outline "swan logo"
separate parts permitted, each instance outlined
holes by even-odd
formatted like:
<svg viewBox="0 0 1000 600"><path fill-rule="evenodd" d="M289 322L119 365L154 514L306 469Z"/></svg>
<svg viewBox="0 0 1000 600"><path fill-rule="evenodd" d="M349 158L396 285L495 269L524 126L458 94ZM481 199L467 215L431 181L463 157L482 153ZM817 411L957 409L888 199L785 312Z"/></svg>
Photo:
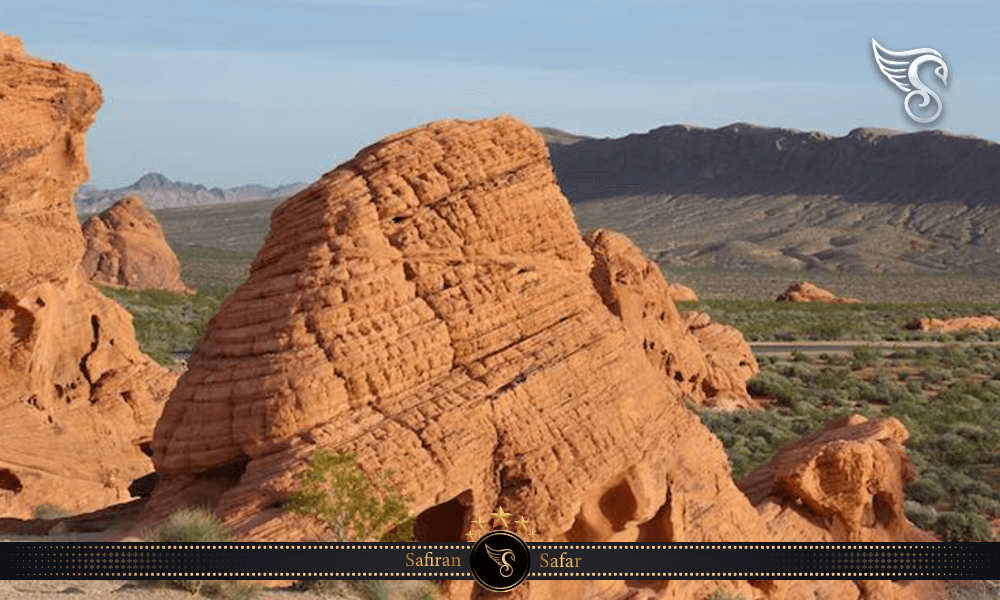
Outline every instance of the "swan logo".
<svg viewBox="0 0 1000 600"><path fill-rule="evenodd" d="M932 72L944 86L948 85L949 68L940 52L931 48L923 48L901 51L888 50L872 37L871 42L874 58L879 71L894 85L906 95L903 101L903 107L908 117L915 122L922 124L934 122L941 116L943 105L941 98L920 79L919 69L925 64L937 65ZM934 112L929 116L919 116L912 111L911 104L919 98L918 108L927 109L933 103Z"/></svg>

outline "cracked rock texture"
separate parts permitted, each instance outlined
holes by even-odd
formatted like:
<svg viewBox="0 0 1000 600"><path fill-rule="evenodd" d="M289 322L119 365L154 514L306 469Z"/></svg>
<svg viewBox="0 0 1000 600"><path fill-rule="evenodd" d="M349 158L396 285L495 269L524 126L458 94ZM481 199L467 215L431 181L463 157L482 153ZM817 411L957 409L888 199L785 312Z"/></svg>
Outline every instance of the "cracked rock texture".
<svg viewBox="0 0 1000 600"><path fill-rule="evenodd" d="M0 516L29 517L39 504L56 504L71 512L93 510L131 498L127 489L134 479L152 472L152 463L143 450L151 440L153 428L176 377L139 352L129 313L91 287L79 267L85 244L71 199L75 188L88 177L83 138L102 102L100 88L86 75L24 54L20 40L0 34Z"/></svg>
<svg viewBox="0 0 1000 600"><path fill-rule="evenodd" d="M722 445L682 403L687 394L706 400L734 387L757 367L738 350L729 361L747 363L731 374L711 350L736 342L733 332L712 328L704 316L681 317L658 270L624 236L600 230L582 240L567 202L555 182L544 143L536 131L508 116L486 121L441 121L396 134L370 146L274 210L271 230L246 283L223 304L189 362L156 427L152 453L159 477L138 532L186 504L209 504L239 540L291 541L332 539L321 525L281 510L316 447L358 453L360 466L372 476L394 469L399 492L414 496L419 541L460 542L472 519L502 508L529 520L540 541L619 542L773 541L784 538L734 484ZM826 597L859 599L863 588L849 581L691 581L647 582L599 581L531 581L512 592L510 598L705 598L719 588L769 600ZM450 598L486 598L467 580L445 586ZM809 535L830 536L819 526Z"/></svg>
<svg viewBox="0 0 1000 600"><path fill-rule="evenodd" d="M167 242L161 227L156 218L137 197L128 197L119 201L102 214L90 217L81 228L86 241L86 247L82 261L83 267L91 283L141 289L153 288L188 293L195 291L183 282L180 275L180 262Z"/></svg>

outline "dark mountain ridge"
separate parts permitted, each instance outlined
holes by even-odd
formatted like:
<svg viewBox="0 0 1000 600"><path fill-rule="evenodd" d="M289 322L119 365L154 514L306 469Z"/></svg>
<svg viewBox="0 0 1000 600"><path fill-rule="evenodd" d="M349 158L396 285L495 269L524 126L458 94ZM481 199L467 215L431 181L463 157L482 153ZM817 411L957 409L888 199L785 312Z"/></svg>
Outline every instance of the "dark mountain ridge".
<svg viewBox="0 0 1000 600"><path fill-rule="evenodd" d="M715 130L675 124L615 139L600 139L544 132L561 186L572 200L581 201L607 197L609 191L627 192L630 187L643 194L694 194L721 197L786 194L836 196L851 201L904 203L961 202L972 205L1000 205L1000 144L978 138L937 131L906 133L883 129L859 128L840 138L820 133L735 123ZM559 141L569 136L577 138L571 144Z"/></svg>

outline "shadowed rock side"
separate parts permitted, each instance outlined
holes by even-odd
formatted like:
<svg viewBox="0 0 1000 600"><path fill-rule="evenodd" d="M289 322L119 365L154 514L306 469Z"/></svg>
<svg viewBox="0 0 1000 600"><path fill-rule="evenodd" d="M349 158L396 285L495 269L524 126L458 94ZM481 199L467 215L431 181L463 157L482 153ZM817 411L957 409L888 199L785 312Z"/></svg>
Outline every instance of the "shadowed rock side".
<svg viewBox="0 0 1000 600"><path fill-rule="evenodd" d="M249 280L228 299L210 324L158 423L152 448L159 478L139 531L185 504L209 504L239 539L261 541L331 539L319 525L281 510L312 451L321 446L358 453L361 467L371 475L395 469L400 492L414 495L420 541L457 543L473 518L503 508L528 519L542 541L765 541L779 539L732 480L722 445L681 402L693 382L709 380L704 350L664 293L662 277L625 238L604 231L582 241L567 203L556 184L543 141L532 129L507 116L493 120L436 122L389 137L365 149L275 210L268 239L254 262ZM531 581L511 593L510 598L704 598L720 587L756 598L859 598L860 588L852 582L730 581ZM449 598L485 598L469 580L447 583Z"/></svg>
<svg viewBox="0 0 1000 600"><path fill-rule="evenodd" d="M129 197L118 202L99 216L90 217L84 224L82 229L86 242L86 248L82 261L83 268L92 283L119 286L137 289L161 289L189 293L195 291L181 280L179 261L167 242L159 223L153 214L149 212L139 198Z"/></svg>
<svg viewBox="0 0 1000 600"><path fill-rule="evenodd" d="M140 353L128 313L87 284L79 265L85 245L71 200L74 188L88 177L84 145L85 133L102 101L100 88L87 76L57 64L24 55L19 39L0 35L0 299L0 516L28 517L39 504L56 504L73 513L91 510L129 499L128 485L153 469L147 453L152 430L176 377Z"/></svg>
<svg viewBox="0 0 1000 600"><path fill-rule="evenodd" d="M797 282L789 287L775 298L777 302L819 303L824 303L849 304L860 303L860 299L850 298L843 298L839 297L827 290L820 288L814 284L807 282Z"/></svg>

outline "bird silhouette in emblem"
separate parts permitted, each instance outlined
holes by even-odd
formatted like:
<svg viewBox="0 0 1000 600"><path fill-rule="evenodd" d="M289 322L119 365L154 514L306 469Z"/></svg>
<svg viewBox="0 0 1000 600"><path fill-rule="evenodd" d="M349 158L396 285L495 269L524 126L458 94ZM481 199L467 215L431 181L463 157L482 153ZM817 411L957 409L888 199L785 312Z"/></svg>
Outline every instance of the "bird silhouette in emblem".
<svg viewBox="0 0 1000 600"><path fill-rule="evenodd" d="M495 550L490 548L488 544L484 544L488 554L493 561L500 565L500 575L504 577L510 577L513 571L513 567L507 562L508 554L511 562L514 562L515 558L514 553L511 549Z"/></svg>
<svg viewBox="0 0 1000 600"><path fill-rule="evenodd" d="M913 120L920 123L929 123L935 121L941 114L943 105L940 97L924 83L920 79L918 71L924 63L933 63L938 65L933 72L940 79L944 86L948 86L949 69L940 52L931 48L925 48L903 51L892 51L885 48L872 38L872 48L877 65L882 74L893 84L902 91L907 93L902 104L908 116ZM933 99L936 107L934 114L928 117L919 117L911 111L910 102L915 96L920 98L919 108L926 108Z"/></svg>

